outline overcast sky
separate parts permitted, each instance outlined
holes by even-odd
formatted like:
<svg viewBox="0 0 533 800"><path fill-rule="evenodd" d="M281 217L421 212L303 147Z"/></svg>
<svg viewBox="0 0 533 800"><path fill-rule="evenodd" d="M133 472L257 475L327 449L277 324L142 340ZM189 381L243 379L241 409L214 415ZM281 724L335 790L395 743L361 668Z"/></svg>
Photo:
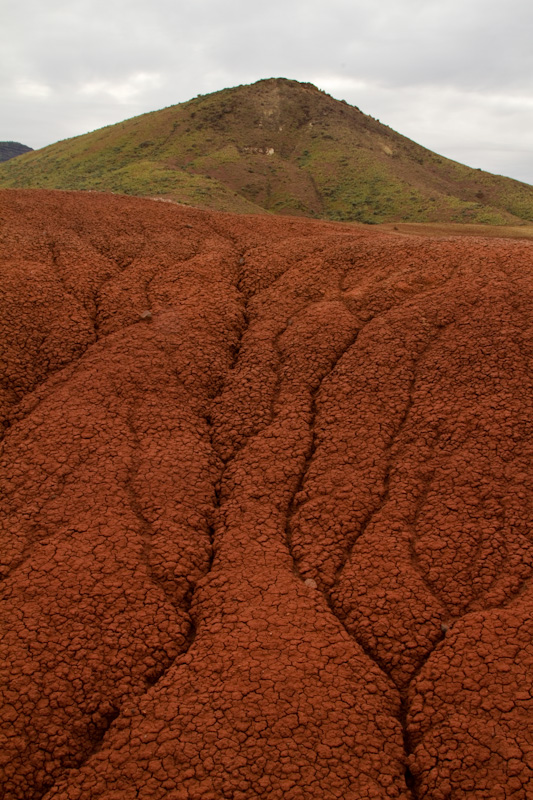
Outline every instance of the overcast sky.
<svg viewBox="0 0 533 800"><path fill-rule="evenodd" d="M44 0L0 0L0 140L16 140L35 148L223 88L271 77L284 77L312 83L339 99L343 99L430 149L466 164L533 183L533 3L529 0L324 0L247 0Z"/></svg>

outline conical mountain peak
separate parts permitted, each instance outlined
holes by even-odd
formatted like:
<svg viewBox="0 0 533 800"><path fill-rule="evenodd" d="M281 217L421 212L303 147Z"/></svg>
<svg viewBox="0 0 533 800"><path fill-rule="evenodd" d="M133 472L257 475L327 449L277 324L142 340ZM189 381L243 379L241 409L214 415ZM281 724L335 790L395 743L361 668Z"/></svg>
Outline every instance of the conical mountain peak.
<svg viewBox="0 0 533 800"><path fill-rule="evenodd" d="M205 208L243 212L288 214L343 221L382 222L399 221L517 223L533 220L533 186L470 168L433 153L343 101L338 101L312 84L278 77L203 95L177 105L136 117L31 153L0 167L0 186L112 191L127 194L159 197Z"/></svg>

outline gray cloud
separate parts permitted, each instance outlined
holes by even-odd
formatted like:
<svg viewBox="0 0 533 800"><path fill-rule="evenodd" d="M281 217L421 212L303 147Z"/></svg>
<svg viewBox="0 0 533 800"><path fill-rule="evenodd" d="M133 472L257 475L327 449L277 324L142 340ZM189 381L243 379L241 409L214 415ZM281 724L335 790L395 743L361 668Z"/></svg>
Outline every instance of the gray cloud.
<svg viewBox="0 0 533 800"><path fill-rule="evenodd" d="M245 4L240 0L197 0L193 3L154 0L149 4L135 0L27 0L24 4L8 0L0 33L0 100L3 109L0 139L13 139L37 147L228 86L252 82L262 77L283 76L311 82L367 112L414 140L456 160L533 183L533 158L527 138L533 126L533 50L530 45L533 9L526 0L509 0L503 5L480 0L383 0L378 4L365 0L330 0L327 4L313 0L272 0L268 3Z"/></svg>

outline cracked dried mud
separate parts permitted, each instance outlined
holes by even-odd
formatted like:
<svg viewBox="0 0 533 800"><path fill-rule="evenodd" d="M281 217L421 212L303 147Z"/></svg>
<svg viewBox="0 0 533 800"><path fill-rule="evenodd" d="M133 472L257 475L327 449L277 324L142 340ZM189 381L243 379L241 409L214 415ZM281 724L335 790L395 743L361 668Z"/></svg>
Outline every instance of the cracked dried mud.
<svg viewBox="0 0 533 800"><path fill-rule="evenodd" d="M340 224L211 213L149 200L82 193L3 191L0 212L2 353L0 475L2 675L0 769L3 800L363 800L527 800L533 796L533 468L533 244L499 239L414 237Z"/></svg>

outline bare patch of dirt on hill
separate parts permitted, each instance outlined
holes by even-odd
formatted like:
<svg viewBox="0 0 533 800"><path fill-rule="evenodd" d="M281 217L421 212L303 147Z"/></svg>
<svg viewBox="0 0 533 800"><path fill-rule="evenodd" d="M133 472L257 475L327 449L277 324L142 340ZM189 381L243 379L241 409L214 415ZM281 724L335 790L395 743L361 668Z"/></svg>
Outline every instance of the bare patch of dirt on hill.
<svg viewBox="0 0 533 800"><path fill-rule="evenodd" d="M497 799L527 800L533 792L533 622L532 456L533 428L532 245L522 241L404 236L373 229L274 217L242 217L125 197L57 192L3 191L0 216L2 355L0 480L2 667L0 774L4 800L232 800Z"/></svg>
<svg viewBox="0 0 533 800"><path fill-rule="evenodd" d="M513 226L467 224L459 223L404 223L398 222L397 224L387 223L380 225L380 231L395 232L402 234L438 237L451 236L465 236L487 238L499 238L533 240L533 225Z"/></svg>

